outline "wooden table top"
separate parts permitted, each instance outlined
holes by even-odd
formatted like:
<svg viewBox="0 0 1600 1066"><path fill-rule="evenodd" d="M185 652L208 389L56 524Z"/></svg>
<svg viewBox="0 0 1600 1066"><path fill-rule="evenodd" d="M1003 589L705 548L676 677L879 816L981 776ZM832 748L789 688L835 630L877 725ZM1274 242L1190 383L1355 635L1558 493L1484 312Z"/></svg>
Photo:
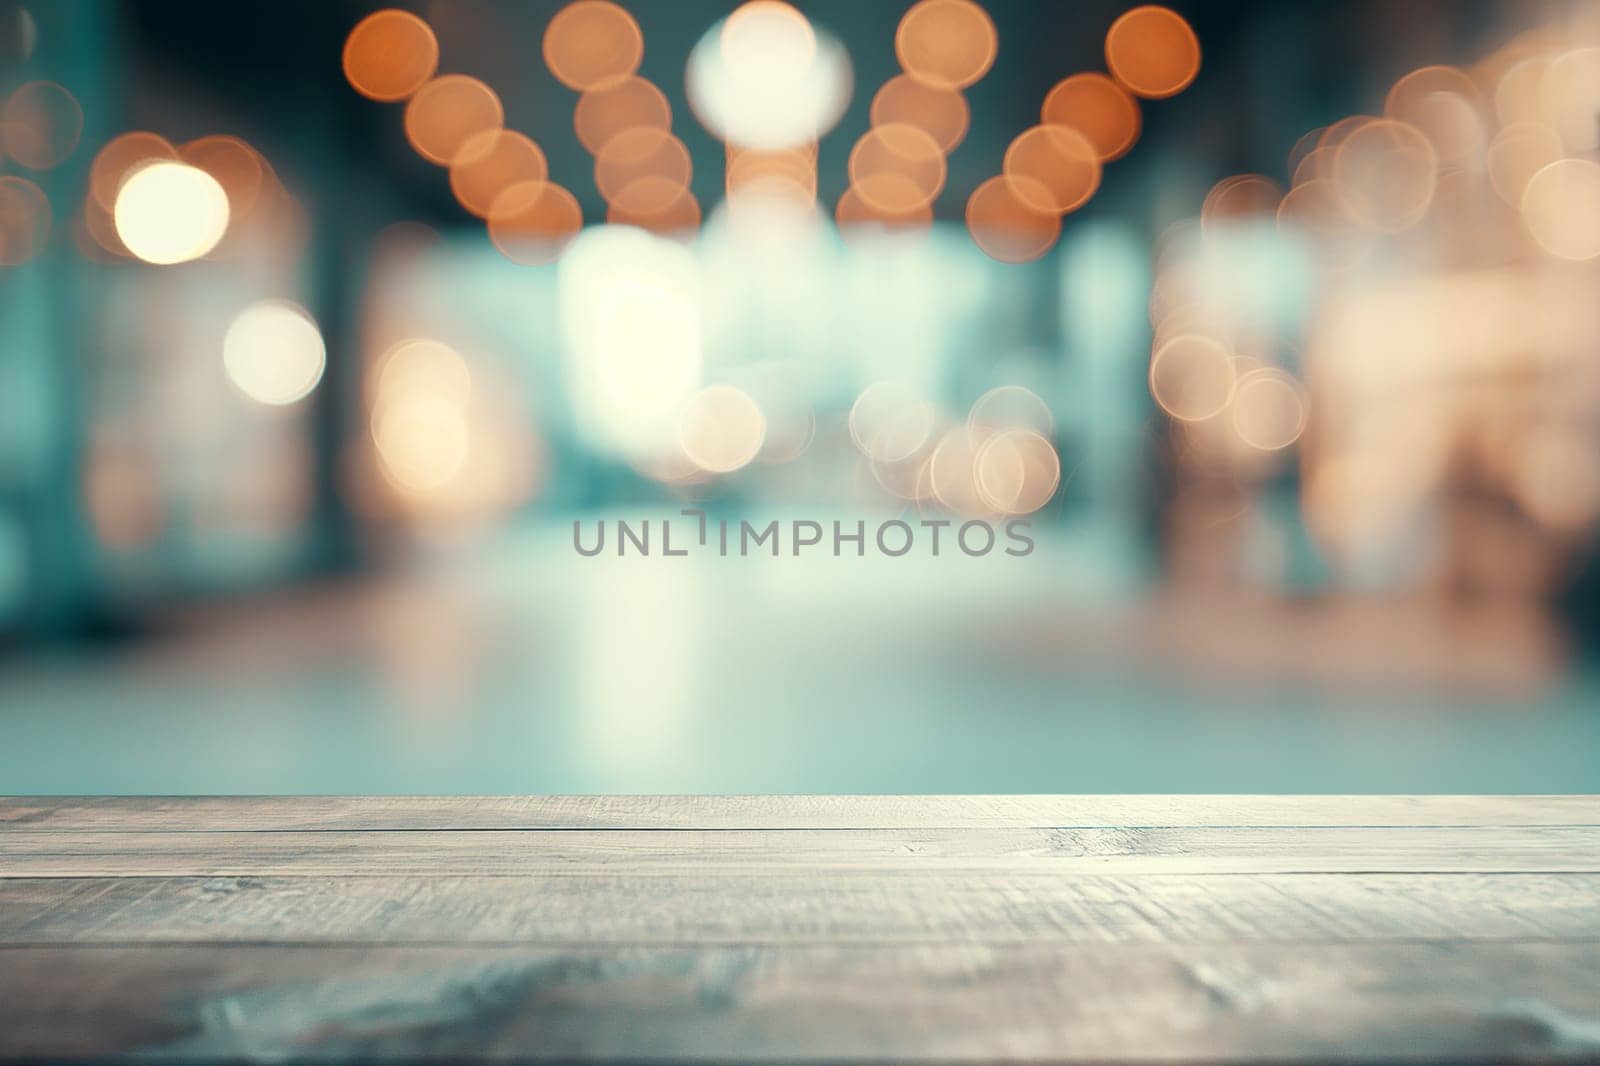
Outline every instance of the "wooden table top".
<svg viewBox="0 0 1600 1066"><path fill-rule="evenodd" d="M0 798L0 1057L274 1060L838 1061L931 1060L1122 1061L1600 1059L1600 797L796 796L792 797L217 798Z"/></svg>

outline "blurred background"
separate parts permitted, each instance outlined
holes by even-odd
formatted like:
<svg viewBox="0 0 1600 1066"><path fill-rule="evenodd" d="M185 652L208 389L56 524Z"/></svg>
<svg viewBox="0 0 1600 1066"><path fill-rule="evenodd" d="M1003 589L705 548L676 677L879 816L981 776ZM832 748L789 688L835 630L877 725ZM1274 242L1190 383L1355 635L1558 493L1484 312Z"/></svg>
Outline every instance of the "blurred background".
<svg viewBox="0 0 1600 1066"><path fill-rule="evenodd" d="M1248 0L1141 7L1117 0L635 1L426 0L398 9L353 0L229 5L171 0L0 0L0 792L1600 792L1600 582L1600 4L1517 0ZM1032 555L828 552L720 557L575 552L573 524L658 523L688 507L729 522L1031 521Z"/></svg>

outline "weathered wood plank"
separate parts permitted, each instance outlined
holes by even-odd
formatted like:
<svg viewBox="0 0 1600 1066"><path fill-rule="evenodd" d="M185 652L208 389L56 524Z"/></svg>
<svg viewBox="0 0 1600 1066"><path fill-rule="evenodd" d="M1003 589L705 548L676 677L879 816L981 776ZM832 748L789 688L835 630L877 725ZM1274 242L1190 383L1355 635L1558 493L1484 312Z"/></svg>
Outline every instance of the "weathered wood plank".
<svg viewBox="0 0 1600 1066"><path fill-rule="evenodd" d="M0 944L217 942L340 943L713 944L1015 942L1108 943L1354 942L1382 940L1590 939L1600 954L1600 875L1294 875L1089 877L1021 874L909 877L817 874L800 878L441 877L420 879L367 877L0 880Z"/></svg>
<svg viewBox="0 0 1600 1066"><path fill-rule="evenodd" d="M0 797L0 823L11 829L110 831L358 829L605 829L996 828L1214 826L1600 825L1600 796L1065 796L811 796L316 797Z"/></svg>
<svg viewBox="0 0 1600 1066"><path fill-rule="evenodd" d="M436 1057L719 1061L909 1059L1137 1060L1236 1061L1250 1059L1591 1061L1600 1051L1600 957L1591 944L1422 944L1418 945L989 945L644 949L187 947L0 949L0 1029L12 1054L82 1057L135 1051L161 1058Z"/></svg>
<svg viewBox="0 0 1600 1066"><path fill-rule="evenodd" d="M913 874L997 871L1123 874L1143 873L1484 872L1600 872L1600 827L1513 827L1025 829L698 831L543 831L407 832L0 833L0 868L7 877L336 875L603 874L699 876L768 873L789 876L827 871Z"/></svg>

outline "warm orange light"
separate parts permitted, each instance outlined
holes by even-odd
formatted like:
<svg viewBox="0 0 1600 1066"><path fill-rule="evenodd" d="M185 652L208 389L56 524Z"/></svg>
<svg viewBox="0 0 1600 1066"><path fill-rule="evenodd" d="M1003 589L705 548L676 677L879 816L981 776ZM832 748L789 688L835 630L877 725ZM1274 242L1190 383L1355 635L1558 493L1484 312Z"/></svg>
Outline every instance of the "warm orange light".
<svg viewBox="0 0 1600 1066"><path fill-rule="evenodd" d="M1437 157L1430 142L1414 126L1393 120L1383 119L1366 122L1343 138L1332 165L1334 188L1347 212L1357 221L1380 231L1396 232L1414 225L1424 216L1435 191L1438 171Z"/></svg>
<svg viewBox="0 0 1600 1066"><path fill-rule="evenodd" d="M1112 78L1100 73L1079 73L1071 76L1058 83L1046 97L1041 110L1041 122L1046 125L1068 126L1082 133L1094 147L1101 162L1109 162L1126 154L1137 140L1143 124L1138 102Z"/></svg>
<svg viewBox="0 0 1600 1066"><path fill-rule="evenodd" d="M223 188L228 198L230 217L235 224L247 215L261 196L264 184L272 179L265 162L253 148L239 138L226 135L212 135L188 142L178 149L178 159L210 174Z"/></svg>
<svg viewBox="0 0 1600 1066"><path fill-rule="evenodd" d="M435 74L439 56L438 40L427 23L411 13L395 9L386 9L368 16L352 29L343 48L343 68L347 79L356 91L374 100L393 102L409 98Z"/></svg>
<svg viewBox="0 0 1600 1066"><path fill-rule="evenodd" d="M1015 177L1003 176L992 178L978 187L969 199L966 208L966 222L974 241L987 255L1001 262L1020 263L1039 259L1053 246L1059 236L1061 227L1060 214L1052 210L1041 210L1032 204L1050 201L1052 194L1048 188L1029 177L1020 175Z"/></svg>
<svg viewBox="0 0 1600 1066"><path fill-rule="evenodd" d="M1189 24L1178 14L1165 7L1148 4L1126 12L1113 23L1106 37L1106 55L1109 71L1135 95L1153 99L1171 97L1186 88L1198 74L1201 56L1198 40Z"/></svg>
<svg viewBox="0 0 1600 1066"><path fill-rule="evenodd" d="M932 202L943 188L947 174L945 159L935 139L920 127L897 123L873 127L857 142L849 157L848 172L857 193L879 209L893 213L906 213ZM867 182L868 178L894 176L898 181Z"/></svg>
<svg viewBox="0 0 1600 1066"><path fill-rule="evenodd" d="M552 74L567 87L582 92L602 89L619 82L636 72L643 57L643 38L636 21L625 9L607 0L578 0L559 11L547 27L543 40L543 56Z"/></svg>
<svg viewBox="0 0 1600 1066"><path fill-rule="evenodd" d="M1201 210L1202 228L1213 233L1217 228L1254 219L1274 220L1284 192L1278 184L1261 175L1247 174L1226 178L1216 184L1207 195Z"/></svg>
<svg viewBox="0 0 1600 1066"><path fill-rule="evenodd" d="M22 165L34 170L48 170L62 163L77 146L83 129L83 111L69 90L54 82L36 81L24 84L13 93L0 113L0 143L8 155Z"/></svg>
<svg viewBox="0 0 1600 1066"><path fill-rule="evenodd" d="M635 226L660 235L679 236L691 233L700 227L703 212L698 201L689 189L670 180L658 177L646 177L623 188L618 197L608 204L607 221L612 224ZM642 205L645 209L635 209L634 205Z"/></svg>
<svg viewBox="0 0 1600 1066"><path fill-rule="evenodd" d="M907 124L926 131L946 154L954 150L964 139L970 123L970 109L965 98L960 92L919 81L907 74L900 74L886 82L875 95L871 105L870 116L873 125Z"/></svg>
<svg viewBox="0 0 1600 1066"><path fill-rule="evenodd" d="M1291 177L1291 185L1299 184L1300 180L1297 176L1303 163L1319 146L1321 137L1324 131L1324 127L1317 127L1300 136L1290 150L1287 163L1286 172ZM1312 176L1327 176L1325 175L1307 175Z"/></svg>
<svg viewBox="0 0 1600 1066"><path fill-rule="evenodd" d="M18 176L0 177L0 266L17 266L33 258L44 248L50 230L51 210L45 194L32 182Z"/></svg>
<svg viewBox="0 0 1600 1066"><path fill-rule="evenodd" d="M1004 160L1004 174L1014 181L1013 192L1027 201L1034 210L1064 214L1076 210L1088 201L1100 187L1101 166L1096 148L1085 135L1069 126L1034 126L1017 137L1008 148ZM1020 183L1015 179L1032 179Z"/></svg>
<svg viewBox="0 0 1600 1066"><path fill-rule="evenodd" d="M1486 106L1476 85L1466 73L1454 67L1430 66L1415 71L1396 82L1386 97L1384 116L1413 125L1428 139L1441 166L1466 166L1476 162L1486 144Z"/></svg>
<svg viewBox="0 0 1600 1066"><path fill-rule="evenodd" d="M791 182L801 187L809 197L814 199L817 191L817 168L815 158L810 149L785 149L770 151L742 150L730 151L726 174L726 184L730 193L775 179Z"/></svg>
<svg viewBox="0 0 1600 1066"><path fill-rule="evenodd" d="M147 162L177 159L177 150L164 138L148 131L137 131L121 135L106 143L100 150L91 166L90 187L94 199L107 213L113 209L120 186L132 170Z"/></svg>
<svg viewBox="0 0 1600 1066"><path fill-rule="evenodd" d="M653 177L686 188L692 176L692 163L687 149L679 139L666 131L645 127L636 127L617 135L606 144L596 159L595 170L596 186L608 202L620 198L624 191L636 186L641 179ZM671 199L650 202L632 201L627 204L628 209L647 213L667 207Z"/></svg>
<svg viewBox="0 0 1600 1066"><path fill-rule="evenodd" d="M109 261L132 256L117 234L111 212L99 205L91 194L84 197L81 220L83 230L95 248L85 248L85 253L92 259ZM95 249L106 254L99 255Z"/></svg>
<svg viewBox="0 0 1600 1066"><path fill-rule="evenodd" d="M597 155L611 138L628 129L643 127L666 131L671 129L671 108L664 94L651 81L635 76L629 76L607 87L584 93L575 107L574 124L578 139L591 154Z"/></svg>
<svg viewBox="0 0 1600 1066"><path fill-rule="evenodd" d="M455 163L466 145L478 134L503 127L504 111L499 97L484 82L469 76L453 74L439 77L427 82L412 96L405 110L405 130L412 147L427 160L442 166L450 166Z"/></svg>
<svg viewBox="0 0 1600 1066"><path fill-rule="evenodd" d="M543 265L554 261L571 239L582 227L582 213L577 201L569 191L554 182L522 182L502 192L491 208L488 220L489 235L496 246L509 260L525 265Z"/></svg>
<svg viewBox="0 0 1600 1066"><path fill-rule="evenodd" d="M524 182L543 182L549 175L545 153L530 138L518 132L498 129L476 134L462 146L456 162L450 167L450 184L457 201L468 212L481 218L487 217L497 197L512 185Z"/></svg>
<svg viewBox="0 0 1600 1066"><path fill-rule="evenodd" d="M970 0L921 0L903 16L896 34L896 53L903 70L920 81L939 88L959 90L974 84L989 71L997 55L998 37L993 22L983 8Z"/></svg>
<svg viewBox="0 0 1600 1066"><path fill-rule="evenodd" d="M871 199L863 197L854 186L848 189L836 204L835 217L837 225L846 232L874 229L886 232L920 231L931 225L933 215L931 202L906 211L888 211L875 207L873 203L914 201L919 197L914 183L894 175L873 175L866 178L864 183L870 186L876 184L879 188L871 190Z"/></svg>
<svg viewBox="0 0 1600 1066"><path fill-rule="evenodd" d="M1338 150L1332 148L1316 147L1302 158L1291 175L1291 185L1297 186L1316 179L1331 179L1333 162Z"/></svg>
<svg viewBox="0 0 1600 1066"><path fill-rule="evenodd" d="M1314 178L1299 183L1285 195L1279 205L1277 217L1280 228L1298 231L1311 238L1331 238L1344 232L1351 224L1339 203L1330 180Z"/></svg>

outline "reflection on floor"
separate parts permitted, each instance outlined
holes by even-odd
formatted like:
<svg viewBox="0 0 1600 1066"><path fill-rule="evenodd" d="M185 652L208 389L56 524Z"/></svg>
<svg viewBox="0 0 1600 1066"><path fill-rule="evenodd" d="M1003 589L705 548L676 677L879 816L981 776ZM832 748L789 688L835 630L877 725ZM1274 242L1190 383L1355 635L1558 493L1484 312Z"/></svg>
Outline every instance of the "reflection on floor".
<svg viewBox="0 0 1600 1066"><path fill-rule="evenodd" d="M1600 686L1566 666L1558 639L1536 619L1379 603L1243 603L1136 591L1126 560L1047 539L1030 558L579 558L564 525L391 577L303 590L273 600L215 605L178 618L168 636L115 649L16 657L0 666L0 778L7 793L993 792L1600 791Z"/></svg>

